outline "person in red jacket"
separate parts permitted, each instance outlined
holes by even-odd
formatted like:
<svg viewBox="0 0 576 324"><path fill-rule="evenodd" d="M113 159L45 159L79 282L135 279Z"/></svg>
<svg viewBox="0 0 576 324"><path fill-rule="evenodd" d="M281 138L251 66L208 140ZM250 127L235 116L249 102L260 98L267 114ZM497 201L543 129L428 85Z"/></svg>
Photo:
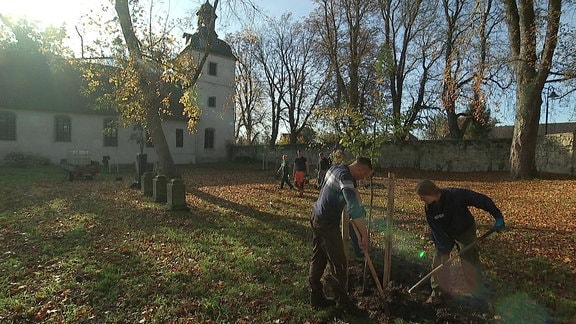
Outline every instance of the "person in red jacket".
<svg viewBox="0 0 576 324"><path fill-rule="evenodd" d="M416 192L425 204L426 219L431 230L432 237L435 247L432 268L436 268L450 257L450 253L455 245L460 249L476 241L476 222L468 207L472 206L487 211L495 218L494 230L498 231L504 228L504 219L502 214L491 198L483 194L471 190L459 188L440 188L433 182L429 180L423 180L416 186ZM474 246L461 255L462 270L468 287L472 295L480 300L486 300L486 289L482 280L478 248ZM449 267L444 267L431 277L432 293L427 303L437 303L450 292Z"/></svg>
<svg viewBox="0 0 576 324"><path fill-rule="evenodd" d="M294 162L293 171L293 175L294 183L299 192L299 196L303 196L306 179L309 173L309 164L306 158L302 154L302 150L297 150L297 156Z"/></svg>

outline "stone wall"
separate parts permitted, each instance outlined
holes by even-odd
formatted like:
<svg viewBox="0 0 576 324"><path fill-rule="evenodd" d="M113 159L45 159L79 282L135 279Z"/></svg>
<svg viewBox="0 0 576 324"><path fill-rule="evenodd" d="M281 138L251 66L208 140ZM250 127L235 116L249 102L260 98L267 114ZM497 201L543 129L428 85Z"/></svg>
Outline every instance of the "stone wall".
<svg viewBox="0 0 576 324"><path fill-rule="evenodd" d="M379 166L386 168L413 168L427 170L464 172L479 171L509 171L510 167L509 162L511 139L493 139L489 140L460 140L418 141L399 144L387 142L382 145ZM543 172L576 175L576 148L575 133L563 133L538 137L536 160L538 171ZM230 156L232 160L248 160L261 162L264 170L271 170L278 167L282 154L287 154L290 162L295 158L297 148L301 149L310 162L311 168L316 164L319 151L329 153L330 149L313 149L303 146L278 146L272 150L266 146L232 146Z"/></svg>
<svg viewBox="0 0 576 324"><path fill-rule="evenodd" d="M464 172L473 171L502 171L509 170L509 162L508 160L511 140L505 139L480 141L464 140L460 141L454 140L424 141L419 141L402 144L389 143L384 143L382 147L382 153L380 157L380 166L394 168L403 167L427 170Z"/></svg>
<svg viewBox="0 0 576 324"><path fill-rule="evenodd" d="M538 170L542 172L576 175L576 141L575 143L576 132L574 133L566 133L547 135L539 138L536 150L536 161Z"/></svg>

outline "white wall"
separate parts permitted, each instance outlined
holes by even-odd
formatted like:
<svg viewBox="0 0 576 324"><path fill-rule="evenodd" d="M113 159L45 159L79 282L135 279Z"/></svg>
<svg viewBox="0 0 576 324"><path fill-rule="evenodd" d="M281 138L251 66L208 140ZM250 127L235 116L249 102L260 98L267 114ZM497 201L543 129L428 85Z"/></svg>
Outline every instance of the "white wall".
<svg viewBox="0 0 576 324"><path fill-rule="evenodd" d="M235 66L235 61L228 57L224 57L216 55L210 55L204 66L204 70L197 87L198 101L202 111L199 124L197 126L197 134L198 138L196 150L197 156L199 162L206 162L224 160L228 158L228 154L227 147L234 142L235 113L234 108ZM206 128L214 128L215 132L214 145L215 149L204 149L204 136ZM208 75L208 70L209 62L213 62L217 64L217 76ZM212 108L207 106L209 97L216 97L216 107Z"/></svg>
<svg viewBox="0 0 576 324"><path fill-rule="evenodd" d="M66 159L68 151L76 149L88 150L91 154L91 160L101 162L104 156L110 156L110 164L118 163L122 164L133 163L136 159L136 155L140 150L140 146L135 141L130 139L134 131L130 128L119 128L118 133L118 147L103 147L103 137L104 120L113 116L42 112L27 110L16 110L1 109L16 113L16 141L0 140L0 160L3 160L5 155L12 152L20 152L37 154L50 159L54 163L60 163L60 159ZM163 126L167 141L176 164L196 163L195 150L198 135L187 133L185 121L166 121ZM54 120L57 115L69 116L71 120L71 142L56 142ZM176 128L184 129L183 148L176 148ZM153 162L157 160L155 152L153 147L144 147L144 153L148 154L148 161Z"/></svg>

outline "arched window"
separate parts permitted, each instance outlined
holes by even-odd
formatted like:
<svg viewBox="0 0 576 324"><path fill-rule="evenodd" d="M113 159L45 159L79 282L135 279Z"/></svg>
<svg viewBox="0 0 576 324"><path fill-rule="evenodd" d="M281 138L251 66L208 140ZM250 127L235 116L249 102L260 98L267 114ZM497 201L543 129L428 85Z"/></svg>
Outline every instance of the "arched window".
<svg viewBox="0 0 576 324"><path fill-rule="evenodd" d="M12 112L4 111L0 111L0 140L5 140L16 141L16 114Z"/></svg>
<svg viewBox="0 0 576 324"><path fill-rule="evenodd" d="M56 116L55 119L55 141L58 142L71 142L71 118L68 116Z"/></svg>
<svg viewBox="0 0 576 324"><path fill-rule="evenodd" d="M205 128L204 143L204 148L207 149L214 149L215 130L212 128L207 128L206 130Z"/></svg>

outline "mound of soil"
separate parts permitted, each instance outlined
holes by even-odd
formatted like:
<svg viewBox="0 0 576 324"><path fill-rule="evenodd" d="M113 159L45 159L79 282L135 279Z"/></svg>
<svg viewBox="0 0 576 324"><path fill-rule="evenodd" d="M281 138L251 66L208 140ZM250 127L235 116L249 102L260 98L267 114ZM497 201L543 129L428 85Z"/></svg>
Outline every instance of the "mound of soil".
<svg viewBox="0 0 576 324"><path fill-rule="evenodd" d="M440 303L432 304L426 302L431 292L429 283L424 283L410 294L407 290L431 270L419 264L412 264L402 259L397 260L393 258L391 272L395 281L390 282L384 289L384 296L380 295L369 270L364 271L364 264L362 260L354 259L350 261L349 270L349 294L359 307L367 311L367 316L362 318L350 318L345 314L335 311L333 314L335 322L342 320L357 323L391 323L397 321L404 323L483 323L495 318L491 305L471 297L466 291L463 285L463 279L458 261L450 267L451 277L453 283L452 296L444 298ZM383 269L382 264L375 264L375 269ZM382 281L382 272L377 275Z"/></svg>

